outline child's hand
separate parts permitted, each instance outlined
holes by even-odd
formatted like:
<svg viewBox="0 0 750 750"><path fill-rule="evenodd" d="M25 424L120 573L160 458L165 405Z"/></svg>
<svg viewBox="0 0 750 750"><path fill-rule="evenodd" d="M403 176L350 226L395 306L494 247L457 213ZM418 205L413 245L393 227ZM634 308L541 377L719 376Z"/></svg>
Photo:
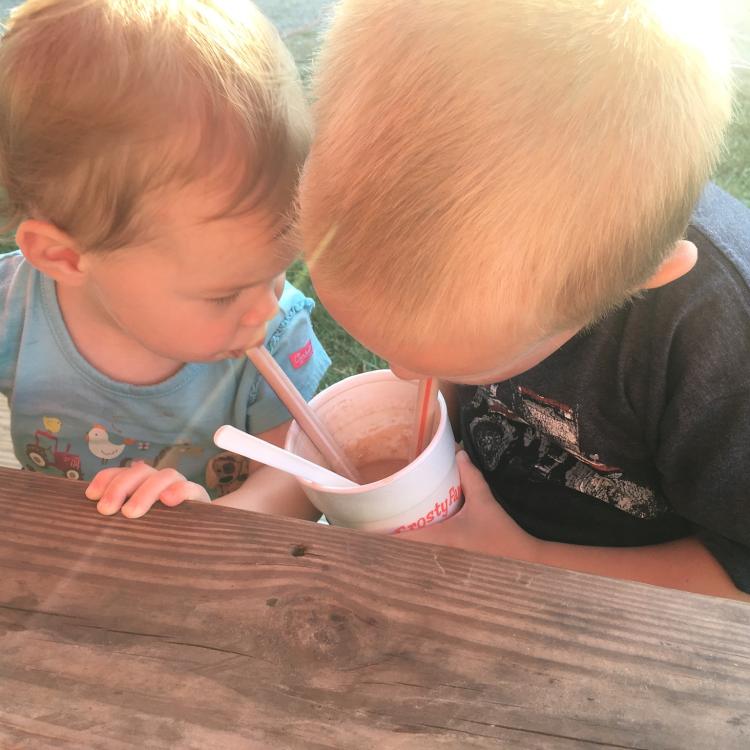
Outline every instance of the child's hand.
<svg viewBox="0 0 750 750"><path fill-rule="evenodd" d="M186 480L184 476L172 468L156 469L142 462L137 462L128 467L104 469L97 474L88 486L85 493L88 499L97 501L97 510L103 515L111 515L121 511L123 515L129 518L137 518L145 514L158 500L168 506L175 506L186 500L210 501L208 494L202 486Z"/></svg>
<svg viewBox="0 0 750 750"><path fill-rule="evenodd" d="M399 533L397 538L426 542L529 561L534 561L537 549L541 542L521 529L496 501L481 473L472 463L465 451L459 451L456 456L464 497L464 506L452 517L440 523L431 525L421 530Z"/></svg>

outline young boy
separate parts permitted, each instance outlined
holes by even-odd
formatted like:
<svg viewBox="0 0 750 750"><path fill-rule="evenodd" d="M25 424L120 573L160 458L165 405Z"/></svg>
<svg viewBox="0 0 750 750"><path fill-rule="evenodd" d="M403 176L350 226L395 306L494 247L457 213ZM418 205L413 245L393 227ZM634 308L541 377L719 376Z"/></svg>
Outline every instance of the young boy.
<svg viewBox="0 0 750 750"><path fill-rule="evenodd" d="M265 468L249 475L247 461L214 447L211 435L221 423L231 423L281 444L290 416L243 354L249 346L266 345L306 397L313 395L329 361L310 327L311 302L284 281L284 271L295 255L288 231L297 177L309 145L309 122L294 63L272 26L251 3L204 0L30 0L14 12L0 44L0 175L20 251L0 258L0 390L10 398L14 449L25 468L92 482L86 491L102 513L141 516L158 500L173 506L187 499L221 498L220 503L304 516L316 516L294 482Z"/></svg>
<svg viewBox="0 0 750 750"><path fill-rule="evenodd" d="M343 326L406 377L439 376L449 397L457 387L461 439L469 456L459 455L466 502L455 518L408 537L591 572L738 598L750 589L750 492L746 482L750 435L750 222L746 210L715 188L708 188L685 241L684 231L714 163L731 107L725 42L710 4L636 0L506 0L500 4L468 0L343 0L321 56L317 86L316 139L302 179L300 224L314 282L324 303Z"/></svg>

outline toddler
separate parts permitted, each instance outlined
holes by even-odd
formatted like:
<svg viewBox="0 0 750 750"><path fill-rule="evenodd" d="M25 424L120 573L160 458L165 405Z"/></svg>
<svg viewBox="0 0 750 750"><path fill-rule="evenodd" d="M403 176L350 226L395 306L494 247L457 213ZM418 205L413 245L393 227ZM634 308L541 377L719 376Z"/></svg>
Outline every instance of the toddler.
<svg viewBox="0 0 750 750"><path fill-rule="evenodd" d="M296 253L290 228L297 177L309 146L309 120L294 63L274 29L252 3L196 0L30 0L13 12L0 45L0 174L9 225L15 227L19 251L0 257L0 390L10 399L12 440L19 460L27 469L89 482L87 494L105 514L143 515L157 500L171 506L190 498L311 517L316 516L294 482L263 468L254 473L246 460L213 447L212 432L226 421L280 445L290 416L243 354L249 346L267 346L304 395L311 397L330 362L310 326L311 301L284 281L284 272Z"/></svg>

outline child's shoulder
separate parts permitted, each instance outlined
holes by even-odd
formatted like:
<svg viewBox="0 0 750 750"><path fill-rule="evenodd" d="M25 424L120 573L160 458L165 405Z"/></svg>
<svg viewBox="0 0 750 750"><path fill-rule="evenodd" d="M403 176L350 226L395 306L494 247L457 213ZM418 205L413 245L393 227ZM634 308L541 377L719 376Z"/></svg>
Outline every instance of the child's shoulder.
<svg viewBox="0 0 750 750"><path fill-rule="evenodd" d="M0 254L0 276L3 278L15 273L18 269L26 265L24 257L20 251L21 250L15 250Z"/></svg>
<svg viewBox="0 0 750 750"><path fill-rule="evenodd" d="M750 209L715 185L708 185L691 219L686 237L698 247L698 259L694 268L683 276L663 286L647 292L628 309L632 349L636 352L646 338L656 343L648 348L656 362L668 372L688 374L695 384L711 383L714 390L726 388L733 392L745 384L745 376L750 364Z"/></svg>
<svg viewBox="0 0 750 750"><path fill-rule="evenodd" d="M15 371L15 365L18 355L28 301L29 278L33 269L25 260L21 253L17 251L0 255L0 392L7 395L12 387Z"/></svg>
<svg viewBox="0 0 750 750"><path fill-rule="evenodd" d="M283 336L289 333L291 329L307 321L314 306L313 300L307 296L288 281L286 281L281 295L278 302L279 308L279 314L276 319L275 327L269 331L270 337L267 344L272 352L276 349Z"/></svg>
<svg viewBox="0 0 750 750"><path fill-rule="evenodd" d="M20 251L16 250L11 252L0 254L0 306L8 301L10 297L25 293L26 283L29 277L34 271L33 267L28 264Z"/></svg>
<svg viewBox="0 0 750 750"><path fill-rule="evenodd" d="M279 302L279 306L282 312L286 315L294 314L303 310L311 310L315 303L299 289L286 280Z"/></svg>
<svg viewBox="0 0 750 750"><path fill-rule="evenodd" d="M715 185L710 183L706 188L692 217L690 238L698 245L699 251L709 260L740 276L746 285L750 288L750 208Z"/></svg>

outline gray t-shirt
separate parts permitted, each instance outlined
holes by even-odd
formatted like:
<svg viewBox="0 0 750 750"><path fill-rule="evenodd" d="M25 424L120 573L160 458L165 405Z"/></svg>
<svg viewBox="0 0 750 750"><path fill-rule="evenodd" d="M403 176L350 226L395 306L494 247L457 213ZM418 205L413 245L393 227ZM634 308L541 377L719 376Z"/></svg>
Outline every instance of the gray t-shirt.
<svg viewBox="0 0 750 750"><path fill-rule="evenodd" d="M671 284L649 291L574 338L534 368L510 380L487 386L461 388L463 440L473 460L482 470L498 501L523 528L539 538L570 543L603 546L633 546L655 544L697 533L740 588L750 592L750 430L750 210L711 184L697 207L688 236L699 248L697 267Z"/></svg>
<svg viewBox="0 0 750 750"><path fill-rule="evenodd" d="M25 262L19 252L0 257L0 391L10 399L12 440L17 459L29 470L88 481L102 468L124 466L140 459L160 468L173 467L191 480L205 486L213 498L237 489L247 476L247 460L216 448L211 438L220 425L228 423L255 434L262 433L290 419L290 415L247 358L204 364L187 364L173 376L155 385L136 386L113 380L96 370L81 356L70 338L58 305L54 283ZM288 283L279 302L281 313L268 325L267 347L306 399L311 398L331 361L312 330L309 314L314 303Z"/></svg>

